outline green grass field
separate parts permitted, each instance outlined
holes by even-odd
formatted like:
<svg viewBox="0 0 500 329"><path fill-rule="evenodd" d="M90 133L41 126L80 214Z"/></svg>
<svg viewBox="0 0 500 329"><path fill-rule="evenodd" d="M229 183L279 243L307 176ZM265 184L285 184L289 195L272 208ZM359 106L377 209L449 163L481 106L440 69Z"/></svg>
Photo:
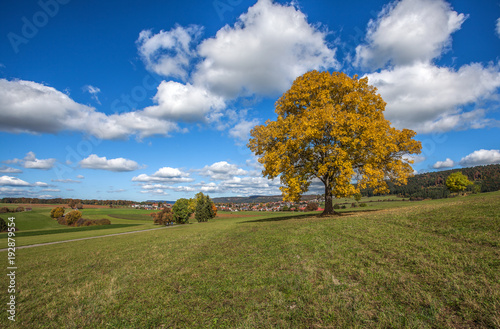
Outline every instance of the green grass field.
<svg viewBox="0 0 500 329"><path fill-rule="evenodd" d="M9 217L15 217L16 226L19 231L15 233L18 238L15 245L20 246L90 237L154 228L152 220L149 214L153 211L149 211L126 208L104 208L94 209L90 208L81 210L84 218L95 219L106 218L111 220L111 225L80 227L70 227L58 224L56 220L50 218L50 207L35 207L32 211L13 213L0 214L5 221ZM7 233L0 233L0 248L7 248ZM14 208L10 204L8 208ZM0 204L0 207L5 205Z"/></svg>
<svg viewBox="0 0 500 329"><path fill-rule="evenodd" d="M252 213L222 214L212 222L179 226L174 228L17 250L16 255L17 268L16 285L17 316L15 324L10 322L5 311L0 318L0 327L25 328L389 328L500 328L500 192L449 199L421 202L383 202L363 208L344 209L342 216L326 218L297 213ZM1 275L0 291L7 291L7 276ZM56 228L40 222L37 229L51 231ZM6 268L7 252L0 252L1 264ZM114 220L141 223L141 220L110 218ZM1 304L6 306L8 294L1 294ZM92 216L108 215L96 209ZM69 237L83 232L67 232ZM24 226L33 225L27 217Z"/></svg>

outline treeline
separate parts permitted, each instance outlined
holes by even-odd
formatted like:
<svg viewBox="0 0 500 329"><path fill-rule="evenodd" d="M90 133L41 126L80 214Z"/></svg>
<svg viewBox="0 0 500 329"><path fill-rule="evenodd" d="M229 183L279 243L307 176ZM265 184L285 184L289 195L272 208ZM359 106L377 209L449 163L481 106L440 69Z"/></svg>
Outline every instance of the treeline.
<svg viewBox="0 0 500 329"><path fill-rule="evenodd" d="M474 185L468 186L466 192L490 192L500 190L500 163L494 165L478 166L474 167L448 170L444 171L432 172L416 175L408 179L408 185L398 186L391 182L388 183L391 195L396 195L407 198L421 198L425 199L429 198L433 199L446 198L450 196L450 192L446 186L446 180L449 175L455 172L462 172ZM365 196L374 196L373 189L366 189L361 192Z"/></svg>
<svg viewBox="0 0 500 329"><path fill-rule="evenodd" d="M66 198L41 199L37 198L33 198L19 197L16 198L10 197L0 199L0 203L23 204L69 204L73 202L80 203L84 205L91 205L114 206L129 206L136 203L134 201L124 200L96 200L98 199L85 200Z"/></svg>

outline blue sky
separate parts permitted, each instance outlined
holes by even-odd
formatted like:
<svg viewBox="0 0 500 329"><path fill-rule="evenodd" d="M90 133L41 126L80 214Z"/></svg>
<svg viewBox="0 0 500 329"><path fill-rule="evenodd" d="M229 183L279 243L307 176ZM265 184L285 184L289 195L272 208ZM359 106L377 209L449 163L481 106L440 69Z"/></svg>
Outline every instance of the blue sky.
<svg viewBox="0 0 500 329"><path fill-rule="evenodd" d="M279 193L279 181L270 181L260 175L261 167L246 146L250 128L275 117L273 104L298 76L313 69L344 72L350 75L367 76L387 103L385 115L395 127L415 129L424 151L415 159L414 170L418 172L500 163L500 119L499 106L500 68L500 0L464 1L420 0L382 1L300 1L290 2L265 0L165 1L103 1L55 0L26 1L4 0L0 6L0 197L18 196L144 200L152 199L175 200L202 191L214 197Z"/></svg>

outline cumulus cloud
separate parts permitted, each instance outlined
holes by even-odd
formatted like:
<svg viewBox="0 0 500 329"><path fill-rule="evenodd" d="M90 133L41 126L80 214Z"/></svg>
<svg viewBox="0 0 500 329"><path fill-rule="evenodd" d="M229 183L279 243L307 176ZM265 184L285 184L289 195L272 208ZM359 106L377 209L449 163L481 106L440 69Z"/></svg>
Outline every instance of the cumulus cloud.
<svg viewBox="0 0 500 329"><path fill-rule="evenodd" d="M489 122L484 119L485 111L480 109L469 112L462 111L463 106L474 104L493 97L500 86L500 65L483 66L477 63L462 66L459 70L443 67L438 67L428 63L419 63L409 66L401 66L367 75L370 83L377 87L382 97L387 103L385 115L395 126L415 129L418 132L423 133L448 131L457 128L479 128L490 124L495 125L494 121Z"/></svg>
<svg viewBox="0 0 500 329"><path fill-rule="evenodd" d="M170 31L164 31L154 34L150 31L142 31L137 42L139 53L150 70L162 75L180 78L184 83L173 81L162 81L153 100L156 104L144 109L144 115L165 120L215 123L218 128L229 126L220 120L232 112L226 108L228 102L240 96L265 95L276 95L287 89L296 77L312 69L327 69L339 66L335 58L335 49L331 48L326 41L327 31L323 31L307 22L307 17L292 5L275 4L268 0L259 0L248 12L240 16L235 26L226 26L218 31L215 37L202 40L196 48L193 43L199 39L202 28L197 26L183 27L178 26ZM244 125L249 122L243 122L230 132L235 139L244 138ZM200 63L189 73L189 66L195 56Z"/></svg>
<svg viewBox="0 0 500 329"><path fill-rule="evenodd" d="M19 169L6 166L2 166L1 168L0 166L0 173L8 173L12 174L17 173L22 173L22 170Z"/></svg>
<svg viewBox="0 0 500 329"><path fill-rule="evenodd" d="M474 129L500 125L498 121L487 117L487 111L477 106L483 102L495 101L500 83L500 63L486 65L475 63L464 65L458 69L437 66L432 62L451 47L451 34L460 29L467 16L454 11L448 3L443 0L403 0L393 2L385 7L376 19L369 22L366 38L367 43L357 47L356 64L367 67L384 69L367 75L370 84L374 85L387 103L385 115L397 128L411 128L421 133L444 132L455 129Z"/></svg>
<svg viewBox="0 0 500 329"><path fill-rule="evenodd" d="M279 179L272 180L262 177L241 177L235 176L230 179L219 182L202 183L198 185L201 191L209 193L226 193L234 195L242 195L246 196L253 195L275 195L282 194L278 187L280 186Z"/></svg>
<svg viewBox="0 0 500 329"><path fill-rule="evenodd" d="M275 95L282 92L290 87L292 81L298 76L312 69L322 69L335 68L339 66L335 58L335 50L328 45L325 39L328 33L308 23L306 15L292 5L281 5L268 0L259 0L255 5L249 8L247 12L241 15L234 26L226 26L218 31L215 37L204 40L199 47L199 55L204 58L194 76L195 83L208 87L215 93L231 99L239 95L259 94L264 95Z"/></svg>
<svg viewBox="0 0 500 329"><path fill-rule="evenodd" d="M448 158L444 161L437 161L433 166L434 169L438 169L451 168L455 166L455 162L449 158Z"/></svg>
<svg viewBox="0 0 500 329"><path fill-rule="evenodd" d="M4 161L7 163L13 163L18 164L22 166L27 169L41 169L46 170L51 169L53 168L56 161L57 160L53 158L47 159L37 159L35 153L30 151L26 155L23 159L16 159Z"/></svg>
<svg viewBox="0 0 500 329"><path fill-rule="evenodd" d="M157 93L153 99L158 105L147 107L144 111L145 114L152 117L162 118L168 120L180 120L189 122L202 121L209 112L217 112L223 110L226 106L223 98L215 95L204 88L191 85L190 83L184 84L172 81L162 81L158 87Z"/></svg>
<svg viewBox="0 0 500 329"><path fill-rule="evenodd" d="M200 175L209 177L213 180L229 180L236 176L246 175L247 171L240 168L235 164L231 164L225 161L220 161L208 166L206 166L200 170Z"/></svg>
<svg viewBox="0 0 500 329"><path fill-rule="evenodd" d="M1 195L10 196L24 195L24 196L32 194L23 189L12 187L0 187L0 193Z"/></svg>
<svg viewBox="0 0 500 329"><path fill-rule="evenodd" d="M494 149L490 150L480 149L482 150L477 150L470 154L462 158L459 163L462 166L466 167L482 165L496 164L500 163L500 150L496 150Z"/></svg>
<svg viewBox="0 0 500 329"><path fill-rule="evenodd" d="M74 101L67 95L51 87L31 81L17 80L10 81L5 79L0 79L0 131L19 133L57 133L63 131L75 131L89 134L102 139L125 139L132 135L136 135L140 138L158 134L166 135L179 129L176 123L148 116L142 111L137 111L120 114L108 115L98 112L95 108L80 104Z"/></svg>
<svg viewBox="0 0 500 329"><path fill-rule="evenodd" d="M161 182L173 184L176 183L180 183L191 182L195 180L189 176L190 174L181 170L177 168L164 167L156 171L153 175L141 174L132 178L132 181L137 182L142 182L146 183L151 182Z"/></svg>
<svg viewBox="0 0 500 329"><path fill-rule="evenodd" d="M378 18L369 22L366 36L367 44L357 46L356 51L356 60L358 65L374 68L380 68L389 62L394 65L408 65L417 62L427 62L439 56L451 46L451 34L459 29L468 16L454 12L449 4L442 0L404 0L393 2L385 7L379 14Z"/></svg>
<svg viewBox="0 0 500 329"><path fill-rule="evenodd" d="M169 31L161 31L154 35L151 30L144 30L140 32L138 40L136 41L140 55L148 70L150 70L160 75L174 77L186 80L188 74L190 61L197 56L193 44L199 37L204 29L199 26L193 25L186 28L179 26Z"/></svg>
<svg viewBox="0 0 500 329"><path fill-rule="evenodd" d="M100 157L95 154L91 154L91 155L84 159L79 162L80 167L90 169L98 169L111 171L116 172L122 172L133 171L139 169L139 166L137 162L123 158L108 159L105 157Z"/></svg>
<svg viewBox="0 0 500 329"><path fill-rule="evenodd" d="M31 184L27 182L15 177L5 175L0 177L0 185L3 186L31 186Z"/></svg>
<svg viewBox="0 0 500 329"><path fill-rule="evenodd" d="M164 190L160 189L156 189L152 190L142 190L139 192L145 194L158 195L169 195Z"/></svg>

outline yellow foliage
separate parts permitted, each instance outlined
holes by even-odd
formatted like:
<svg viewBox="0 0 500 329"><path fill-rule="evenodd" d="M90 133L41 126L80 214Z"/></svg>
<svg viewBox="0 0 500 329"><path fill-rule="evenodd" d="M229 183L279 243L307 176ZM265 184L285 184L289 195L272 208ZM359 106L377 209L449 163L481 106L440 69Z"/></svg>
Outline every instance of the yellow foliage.
<svg viewBox="0 0 500 329"><path fill-rule="evenodd" d="M265 124L254 127L248 146L259 158L259 162L264 165L263 175L269 178L280 177L284 199L296 201L309 187L312 179L317 178L325 184L325 196L345 197L358 193L361 188L372 187L377 192L387 191L386 179L391 179L400 184L406 184L408 178L413 172L410 161L404 159L403 155L421 153L421 143L413 139L416 133L409 129L398 130L390 126L390 122L384 118L383 112L386 104L375 87L369 85L367 78L360 79L356 76L351 78L343 73L311 71L296 79L291 88L275 103L275 110L278 116L276 121L268 120ZM356 188L353 182L354 178L358 184Z"/></svg>

